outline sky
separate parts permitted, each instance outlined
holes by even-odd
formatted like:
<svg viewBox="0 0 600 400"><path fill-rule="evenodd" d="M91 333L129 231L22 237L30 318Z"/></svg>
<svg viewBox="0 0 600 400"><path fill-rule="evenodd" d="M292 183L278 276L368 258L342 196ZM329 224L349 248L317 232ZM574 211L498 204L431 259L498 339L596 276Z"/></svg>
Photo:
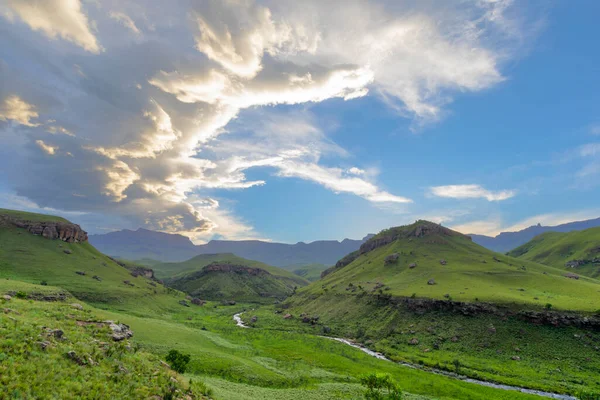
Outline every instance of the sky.
<svg viewBox="0 0 600 400"><path fill-rule="evenodd" d="M259 239L288 242L354 238L424 218L466 233L494 235L540 223L547 225L600 217L600 52L598 48L600 3L593 1L450 0L446 1L288 0L183 0L174 2L113 0L5 0L0 2L0 207L63 215L91 233L143 228L187 235L197 244L213 239Z"/></svg>

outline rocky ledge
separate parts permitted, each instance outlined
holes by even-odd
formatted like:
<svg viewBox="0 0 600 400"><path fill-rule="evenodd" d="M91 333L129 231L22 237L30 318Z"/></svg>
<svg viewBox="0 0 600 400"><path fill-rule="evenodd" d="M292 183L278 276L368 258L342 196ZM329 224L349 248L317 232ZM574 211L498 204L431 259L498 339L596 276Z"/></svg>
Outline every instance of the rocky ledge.
<svg viewBox="0 0 600 400"><path fill-rule="evenodd" d="M204 267L202 271L205 273L212 272L224 272L242 274L246 275L257 276L270 275L269 272L259 268L254 268L246 266L218 262L214 262Z"/></svg>
<svg viewBox="0 0 600 400"><path fill-rule="evenodd" d="M88 241L88 234L79 225L66 222L45 222L24 220L9 216L4 215L0 215L0 221L1 223L10 225L27 230L31 234L42 236L49 239L56 240L58 239L70 243L80 243Z"/></svg>

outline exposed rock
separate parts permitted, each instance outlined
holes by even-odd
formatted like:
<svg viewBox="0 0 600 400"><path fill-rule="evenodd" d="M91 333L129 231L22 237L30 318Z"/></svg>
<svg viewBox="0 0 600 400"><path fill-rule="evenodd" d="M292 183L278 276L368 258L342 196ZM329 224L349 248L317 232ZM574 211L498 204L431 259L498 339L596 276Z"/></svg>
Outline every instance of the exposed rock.
<svg viewBox="0 0 600 400"><path fill-rule="evenodd" d="M72 251L69 249L65 249L62 251L66 254L70 254L68 255L72 254Z"/></svg>
<svg viewBox="0 0 600 400"><path fill-rule="evenodd" d="M92 278L98 281L102 281L102 279L98 276L96 275L95 274Z"/></svg>
<svg viewBox="0 0 600 400"><path fill-rule="evenodd" d="M177 303L179 304L186 307L190 307L189 303L185 300L181 300Z"/></svg>
<svg viewBox="0 0 600 400"><path fill-rule="evenodd" d="M331 328L328 326L323 326L322 328L322 332L325 334L329 334L331 332Z"/></svg>
<svg viewBox="0 0 600 400"><path fill-rule="evenodd" d="M291 319L292 317L292 315L288 313L289 314L286 314L282 317L285 319Z"/></svg>
<svg viewBox="0 0 600 400"><path fill-rule="evenodd" d="M51 345L51 343L47 341L43 341L39 342L36 342L36 344L42 349L40 350L45 350L47 347Z"/></svg>
<svg viewBox="0 0 600 400"><path fill-rule="evenodd" d="M413 345L417 345L419 344L419 340L416 338L411 338L413 339L409 340L408 344Z"/></svg>
<svg viewBox="0 0 600 400"><path fill-rule="evenodd" d="M73 303L72 305L71 303L71 307L79 310L83 310L83 306L81 304L77 303Z"/></svg>
<svg viewBox="0 0 600 400"><path fill-rule="evenodd" d="M192 298L191 303L195 305L202 306L206 303L202 300L198 298Z"/></svg>
<svg viewBox="0 0 600 400"><path fill-rule="evenodd" d="M130 280L127 280L123 281L123 283L129 286L133 286L131 287L136 286L129 281Z"/></svg>
<svg viewBox="0 0 600 400"><path fill-rule="evenodd" d="M154 271L150 268L141 266L137 266L132 268L130 274L134 277L142 276L148 279L154 279Z"/></svg>
<svg viewBox="0 0 600 400"><path fill-rule="evenodd" d="M413 269L417 267L417 263L411 263L409 266L410 269Z"/></svg>
<svg viewBox="0 0 600 400"><path fill-rule="evenodd" d="M578 280L580 278L579 275L572 273L568 272L570 273L566 273L564 276L568 278Z"/></svg>
<svg viewBox="0 0 600 400"><path fill-rule="evenodd" d="M86 275L86 272L82 271L76 271L75 273L79 275L84 276Z"/></svg>
<svg viewBox="0 0 600 400"><path fill-rule="evenodd" d="M224 305L229 306L236 305L236 301L234 300L225 300L221 301L221 304Z"/></svg>
<svg viewBox="0 0 600 400"><path fill-rule="evenodd" d="M488 333L495 334L496 332L496 328L494 326L490 326L488 329Z"/></svg>
<svg viewBox="0 0 600 400"><path fill-rule="evenodd" d="M257 316L253 316L251 319L251 323L256 323L258 319Z"/></svg>
<svg viewBox="0 0 600 400"><path fill-rule="evenodd" d="M519 361L522 359L518 356L512 356L511 359L515 361Z"/></svg>
<svg viewBox="0 0 600 400"><path fill-rule="evenodd" d="M429 285L435 285L436 283L434 279L429 279L427 283Z"/></svg>
<svg viewBox="0 0 600 400"><path fill-rule="evenodd" d="M9 301L13 298L9 295L4 295L3 294L2 299L6 301Z"/></svg>
<svg viewBox="0 0 600 400"><path fill-rule="evenodd" d="M72 360L76 362L78 364L82 366L86 364L84 360L80 357L79 357L75 351L70 351L67 353L67 357Z"/></svg>
<svg viewBox="0 0 600 400"><path fill-rule="evenodd" d="M387 256L386 257L384 261L384 264L387 265L393 264L397 262L399 258L399 254L398 253L394 253Z"/></svg>
<svg viewBox="0 0 600 400"><path fill-rule="evenodd" d="M7 223L20 228L25 229L32 234L42 236L48 239L56 240L57 239L71 243L79 243L86 242L88 239L87 233L78 225L66 222L50 222L30 221L7 215L0 215L0 223Z"/></svg>
<svg viewBox="0 0 600 400"><path fill-rule="evenodd" d="M441 265L447 265L447 261L444 259L442 259L439 261Z"/></svg>
<svg viewBox="0 0 600 400"><path fill-rule="evenodd" d="M109 326L109 327L112 332L111 338L115 341L121 341L125 339L129 338L133 336L133 332L131 331L129 326L125 324L118 324L111 321L105 321Z"/></svg>
<svg viewBox="0 0 600 400"><path fill-rule="evenodd" d="M453 336L450 340L451 340L451 342L455 343L459 341L459 338L457 336Z"/></svg>
<svg viewBox="0 0 600 400"><path fill-rule="evenodd" d="M54 338L59 340L63 339L64 333L61 329L55 329L45 328L46 332L46 336L50 337L54 337Z"/></svg>

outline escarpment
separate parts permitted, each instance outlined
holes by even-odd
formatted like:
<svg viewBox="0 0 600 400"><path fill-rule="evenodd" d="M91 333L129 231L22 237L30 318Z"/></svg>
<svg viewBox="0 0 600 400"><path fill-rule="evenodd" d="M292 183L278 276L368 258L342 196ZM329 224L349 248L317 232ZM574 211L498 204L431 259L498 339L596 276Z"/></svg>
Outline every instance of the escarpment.
<svg viewBox="0 0 600 400"><path fill-rule="evenodd" d="M12 216L0 215L0 225L6 225L13 226L27 230L30 234L41 236L48 239L55 240L61 240L70 243L82 243L88 241L88 234L79 225L67 222L56 222L34 221L22 219Z"/></svg>

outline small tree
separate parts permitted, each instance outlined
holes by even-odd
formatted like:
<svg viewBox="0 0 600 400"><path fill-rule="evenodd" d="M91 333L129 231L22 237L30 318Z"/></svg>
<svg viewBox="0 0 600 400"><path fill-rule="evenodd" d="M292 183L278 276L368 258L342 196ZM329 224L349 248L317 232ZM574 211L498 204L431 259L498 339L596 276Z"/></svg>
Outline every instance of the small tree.
<svg viewBox="0 0 600 400"><path fill-rule="evenodd" d="M364 394L366 400L401 400L403 396L401 390L388 374L371 373L361 378L361 383L367 388Z"/></svg>
<svg viewBox="0 0 600 400"><path fill-rule="evenodd" d="M187 365L190 361L191 357L189 354L183 354L178 351L173 349L174 350L170 350L166 358L167 363L168 362L172 369L179 373L185 373Z"/></svg>

